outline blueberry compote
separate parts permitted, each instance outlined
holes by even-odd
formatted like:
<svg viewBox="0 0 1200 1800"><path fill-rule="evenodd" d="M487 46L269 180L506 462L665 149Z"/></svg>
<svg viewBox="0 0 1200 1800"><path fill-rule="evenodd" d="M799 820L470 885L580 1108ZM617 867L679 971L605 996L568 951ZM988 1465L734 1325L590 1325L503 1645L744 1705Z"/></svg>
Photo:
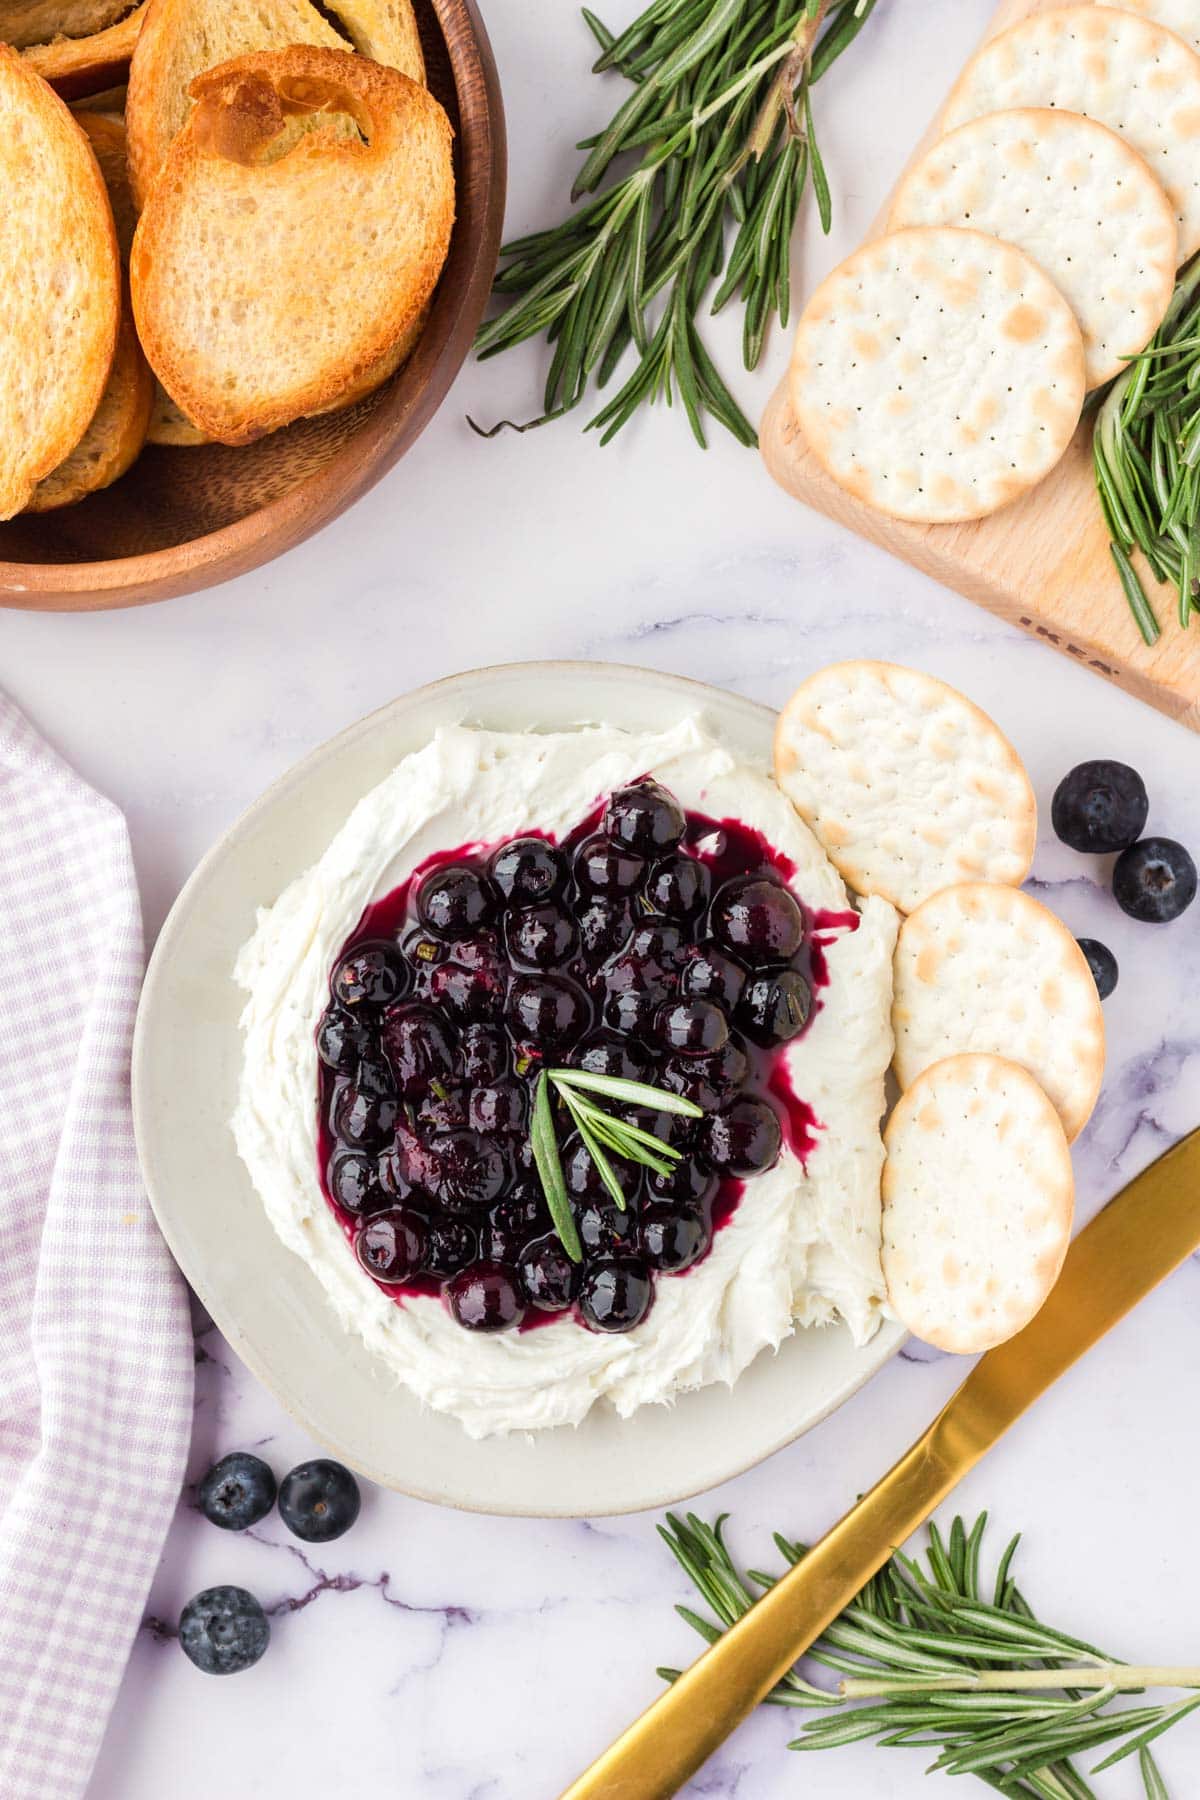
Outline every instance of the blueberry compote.
<svg viewBox="0 0 1200 1800"><path fill-rule="evenodd" d="M457 1324L488 1333L571 1315L593 1331L626 1332L647 1316L658 1277L682 1274L703 1258L750 1178L775 1164L785 1143L803 1159L817 1122L789 1084L781 1050L805 1029L827 976L823 951L831 932L857 926L856 914L813 915L787 886L794 867L755 830L688 812L660 785L644 779L615 793L559 845L534 835L439 854L367 911L331 973L329 1006L318 1027L320 1138L323 1188L364 1270L392 1297L439 1293ZM689 1098L704 1117L625 1111L683 1153L667 1176L613 1158L627 1205L618 1209L583 1144L560 1114L557 1125L563 1173L584 1254L573 1264L554 1232L528 1141L534 1085L543 1067L567 1066L648 1083Z"/></svg>

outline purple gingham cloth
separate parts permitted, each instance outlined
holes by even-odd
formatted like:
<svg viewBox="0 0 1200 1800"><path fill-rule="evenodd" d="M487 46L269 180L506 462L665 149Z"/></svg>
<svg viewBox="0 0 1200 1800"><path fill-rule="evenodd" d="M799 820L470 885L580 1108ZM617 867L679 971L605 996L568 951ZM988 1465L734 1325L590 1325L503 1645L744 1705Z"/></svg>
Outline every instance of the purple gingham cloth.
<svg viewBox="0 0 1200 1800"><path fill-rule="evenodd" d="M124 819L48 750L14 706L0 694L0 1795L3 1800L73 1800L86 1788L180 1487L191 1422L192 1352L184 1287L157 1229L141 1184L133 1140L129 1088L130 1045L143 961L139 906Z"/></svg>

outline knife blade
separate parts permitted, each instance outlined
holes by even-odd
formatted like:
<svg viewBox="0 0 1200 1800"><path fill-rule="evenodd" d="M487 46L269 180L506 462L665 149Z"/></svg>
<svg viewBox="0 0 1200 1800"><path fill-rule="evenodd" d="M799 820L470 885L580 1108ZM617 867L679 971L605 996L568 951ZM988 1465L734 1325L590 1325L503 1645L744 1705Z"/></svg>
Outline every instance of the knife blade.
<svg viewBox="0 0 1200 1800"><path fill-rule="evenodd" d="M1200 1245L1200 1133L1198 1128L1132 1180L1073 1241L1057 1283L1037 1316L1012 1339L983 1355L925 1433L865 1497L652 1705L564 1793L560 1800L666 1800L675 1795L994 1443L1055 1381Z"/></svg>

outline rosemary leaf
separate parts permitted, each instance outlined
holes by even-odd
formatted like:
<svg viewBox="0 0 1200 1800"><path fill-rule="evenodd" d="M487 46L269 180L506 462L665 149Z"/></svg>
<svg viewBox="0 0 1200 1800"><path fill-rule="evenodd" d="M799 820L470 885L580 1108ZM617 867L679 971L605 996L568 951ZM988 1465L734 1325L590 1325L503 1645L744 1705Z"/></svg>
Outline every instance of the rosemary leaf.
<svg viewBox="0 0 1200 1800"><path fill-rule="evenodd" d="M703 1117L702 1109L684 1097L646 1083L574 1069L557 1069L549 1071L556 1086L594 1092L653 1110L695 1118Z"/></svg>
<svg viewBox="0 0 1200 1800"><path fill-rule="evenodd" d="M553 1224L563 1246L572 1262L580 1263L583 1258L582 1246L566 1190L554 1126L547 1075L544 1069L538 1079L532 1120L531 1143L535 1162Z"/></svg>

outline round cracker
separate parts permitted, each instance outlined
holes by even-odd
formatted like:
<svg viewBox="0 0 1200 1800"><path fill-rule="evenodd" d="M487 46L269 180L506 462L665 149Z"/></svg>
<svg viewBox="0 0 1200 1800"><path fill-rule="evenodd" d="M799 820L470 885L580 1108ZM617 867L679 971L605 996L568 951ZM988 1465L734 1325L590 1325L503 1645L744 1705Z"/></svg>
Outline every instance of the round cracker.
<svg viewBox="0 0 1200 1800"><path fill-rule="evenodd" d="M1070 1239L1075 1194L1070 1152L1056 1109L1033 1077L1018 1065L994 1055L953 1055L929 1067L900 1099L886 1126L881 1256L890 1304L904 1325L924 1341L961 1355L983 1351L1013 1336L1039 1311L1059 1275Z"/></svg>
<svg viewBox="0 0 1200 1800"><path fill-rule="evenodd" d="M972 880L1020 885L1032 864L1037 832L1036 798L1019 756L993 721L963 695L930 675L884 662L860 660L831 665L808 677L782 709L775 732L774 776L849 885L861 894L878 894L907 914L943 887Z"/></svg>
<svg viewBox="0 0 1200 1800"><path fill-rule="evenodd" d="M1195 0L1118 0L1119 10L1128 11L1152 20L1174 32L1193 48L1200 51L1200 13Z"/></svg>
<svg viewBox="0 0 1200 1800"><path fill-rule="evenodd" d="M1064 297L1024 253L981 233L944 226L901 230L862 247L819 286L800 320L790 373L790 395L804 437L830 475L847 490L893 516L927 524L983 517L1016 499L1048 474L1071 440L1086 392L1084 348L1079 326Z"/></svg>
<svg viewBox="0 0 1200 1800"><path fill-rule="evenodd" d="M1165 188L1176 211L1181 259L1200 247L1200 56L1181 38L1151 20L1114 7L1085 5L1040 12L989 41L967 66L951 94L940 124L946 132L982 115L1015 107L1048 106L1093 118L1113 129L1141 153Z"/></svg>
<svg viewBox="0 0 1200 1800"><path fill-rule="evenodd" d="M1104 1069L1105 1031L1101 1002L1086 957L1065 925L1027 892L994 884L971 883L942 890L914 911L901 927L896 950L893 1013L896 1073L903 1089L912 1085L927 1068L946 1057L966 1052L991 1053L1020 1064L1039 1082L1057 1109L1068 1139L1073 1141L1089 1119L1099 1093Z"/></svg>
<svg viewBox="0 0 1200 1800"><path fill-rule="evenodd" d="M892 202L890 229L916 225L959 225L981 230L1023 249L1054 282L1074 310L1084 341L1089 389L1110 381L1149 340L1165 314L1173 292L1178 258L1178 233L1173 206L1144 159L1111 129L1083 116L1049 108L1027 108L986 115L964 125L937 141L903 178Z"/></svg>

